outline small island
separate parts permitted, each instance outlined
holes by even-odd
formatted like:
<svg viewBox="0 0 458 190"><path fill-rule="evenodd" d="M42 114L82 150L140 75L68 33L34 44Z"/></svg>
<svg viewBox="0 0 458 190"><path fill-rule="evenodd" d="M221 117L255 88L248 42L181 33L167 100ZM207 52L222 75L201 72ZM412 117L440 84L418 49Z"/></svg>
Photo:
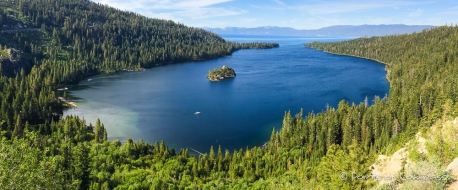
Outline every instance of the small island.
<svg viewBox="0 0 458 190"><path fill-rule="evenodd" d="M206 77L211 81L218 81L225 78L232 78L236 76L236 75L235 71L231 68L224 65L220 68L215 68L214 70L210 70L208 75L207 73Z"/></svg>

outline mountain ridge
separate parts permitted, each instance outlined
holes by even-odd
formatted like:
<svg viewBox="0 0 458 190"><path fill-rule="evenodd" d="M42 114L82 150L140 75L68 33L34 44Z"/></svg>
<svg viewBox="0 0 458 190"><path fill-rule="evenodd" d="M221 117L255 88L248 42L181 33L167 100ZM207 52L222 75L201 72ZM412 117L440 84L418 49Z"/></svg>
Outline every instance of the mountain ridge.
<svg viewBox="0 0 458 190"><path fill-rule="evenodd" d="M268 26L264 26L251 28L241 27L234 27L216 28L204 27L203 29L211 31L220 35L232 35L264 35L299 36L382 36L398 34L408 34L421 31L435 27L436 26L430 25L413 25L397 24L369 25L337 25L325 27L318 29L295 29L290 27Z"/></svg>

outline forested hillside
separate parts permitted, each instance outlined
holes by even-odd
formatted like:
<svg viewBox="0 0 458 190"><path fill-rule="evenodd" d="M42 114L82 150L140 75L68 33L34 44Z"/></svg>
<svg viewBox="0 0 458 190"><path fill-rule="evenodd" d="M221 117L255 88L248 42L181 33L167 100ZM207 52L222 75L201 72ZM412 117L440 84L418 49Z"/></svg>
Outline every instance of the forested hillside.
<svg viewBox="0 0 458 190"><path fill-rule="evenodd" d="M146 68L164 64L194 60L210 59L229 54L238 49L275 47L279 44L254 43L244 44L228 42L215 34L163 20L150 19L130 12L125 12L83 0L0 0L0 26L6 25L0 37L1 73L7 72L12 76L0 75L0 126L1 130L0 159L0 189L222 189L354 189L367 188L373 185L372 180L341 180L340 172L355 172L362 175L371 173L369 167L375 159L375 155L394 151L413 136L419 129L428 127L439 118L458 115L456 66L457 62L458 27L446 26L411 35L365 38L339 43L314 43L307 46L331 52L365 57L378 60L387 64L391 89L388 97L375 98L373 106L364 103L355 105L342 101L337 108L328 108L320 113L285 114L281 131L273 130L270 140L265 146L234 150L224 150L212 146L205 155L191 156L187 149L174 150L167 147L164 142L150 144L128 140L124 145L117 141L106 141L107 132L101 120L88 126L85 121L75 116L61 119L62 105L55 92L60 84L77 82L87 76L99 73ZM450 148L437 152L446 159L458 157L457 149ZM30 62L30 68L25 67L17 61L23 59ZM5 66L6 62L17 63L15 67ZM18 22L27 26L28 30L18 27ZM437 185L444 187L450 181L445 181Z"/></svg>
<svg viewBox="0 0 458 190"><path fill-rule="evenodd" d="M388 74L387 78L390 83L390 96L381 100L376 100L375 104L364 111L353 112L356 117L350 112L341 124L342 136L342 144L344 145L351 140L356 141L363 147L379 153L391 153L397 150L414 137L419 130L428 131L429 127L439 119L449 119L458 116L458 78L456 77L458 61L458 26L444 26L409 35L398 35L383 37L362 38L336 43L325 43L315 42L304 46L320 49L327 52L362 57L379 61L387 65ZM445 163L449 163L458 156L457 145L444 146L457 143L443 141L444 148L437 144L435 148L441 151L435 151L435 159ZM355 109L360 106L351 106ZM443 186L435 188L443 189ZM343 107L339 105L339 110Z"/></svg>
<svg viewBox="0 0 458 190"><path fill-rule="evenodd" d="M52 117L56 120L63 110L54 92L58 85L68 83L75 83L88 76L100 73L128 70L136 70L171 63L198 60L212 59L230 54L234 51L244 48L266 48L277 47L279 44L263 43L235 43L226 41L216 34L199 29L187 27L170 21L147 18L134 13L121 11L85 0L45 0L31 1L27 0L9 1L1 0L0 5L0 25L3 30L0 37L0 56L1 62L0 73L14 78L2 77L0 87L2 99L1 104L2 110L0 119L5 123L4 129L11 130L20 114L23 124L27 121L31 124L39 124Z"/></svg>

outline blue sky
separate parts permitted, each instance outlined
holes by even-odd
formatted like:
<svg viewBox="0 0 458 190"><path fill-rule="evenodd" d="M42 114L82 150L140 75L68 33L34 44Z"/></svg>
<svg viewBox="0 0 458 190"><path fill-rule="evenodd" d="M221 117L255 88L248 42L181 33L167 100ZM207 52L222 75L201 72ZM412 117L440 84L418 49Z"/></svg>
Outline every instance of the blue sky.
<svg viewBox="0 0 458 190"><path fill-rule="evenodd" d="M447 24L458 24L458 1L452 0L364 0L92 0L124 10L133 11L149 17L171 20L190 26L199 27L226 27L230 26L243 27L275 26L290 27L298 29L316 29L328 26L337 25L387 24L428 25L440 26Z"/></svg>

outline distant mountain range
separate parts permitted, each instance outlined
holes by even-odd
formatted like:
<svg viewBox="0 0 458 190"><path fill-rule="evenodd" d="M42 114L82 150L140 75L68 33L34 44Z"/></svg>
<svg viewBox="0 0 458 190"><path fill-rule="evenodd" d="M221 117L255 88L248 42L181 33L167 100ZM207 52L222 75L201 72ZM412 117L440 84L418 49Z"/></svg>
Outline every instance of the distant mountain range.
<svg viewBox="0 0 458 190"><path fill-rule="evenodd" d="M420 32L425 29L429 29L435 26L429 25L414 25L392 24L389 25L356 25L358 26L350 25L340 25L325 27L320 29L304 30L299 30L289 27L282 27L270 26L251 28L237 27L215 28L203 28L205 29L221 35L227 34L248 35L270 35L293 36L351 36L355 37L370 36L381 36L397 34L409 34L415 32Z"/></svg>

